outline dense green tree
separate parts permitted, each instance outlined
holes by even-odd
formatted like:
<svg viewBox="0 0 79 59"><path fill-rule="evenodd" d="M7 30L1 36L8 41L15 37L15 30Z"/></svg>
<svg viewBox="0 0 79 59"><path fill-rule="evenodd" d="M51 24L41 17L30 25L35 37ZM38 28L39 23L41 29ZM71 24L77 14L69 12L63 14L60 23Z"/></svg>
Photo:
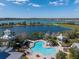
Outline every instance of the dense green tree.
<svg viewBox="0 0 79 59"><path fill-rule="evenodd" d="M58 38L49 36L47 40L50 42L52 46L57 46L58 45L57 40L57 39Z"/></svg>
<svg viewBox="0 0 79 59"><path fill-rule="evenodd" d="M70 51L72 59L79 59L79 50L75 47L73 48L71 48Z"/></svg>
<svg viewBox="0 0 79 59"><path fill-rule="evenodd" d="M9 22L9 25L14 25L14 23L13 22Z"/></svg>
<svg viewBox="0 0 79 59"><path fill-rule="evenodd" d="M26 25L26 21L25 21L21 23L24 25Z"/></svg>
<svg viewBox="0 0 79 59"><path fill-rule="evenodd" d="M37 22L37 24L42 24L39 22Z"/></svg>
<svg viewBox="0 0 79 59"><path fill-rule="evenodd" d="M56 56L56 59L66 59L67 54L63 53L65 52L59 51Z"/></svg>
<svg viewBox="0 0 79 59"><path fill-rule="evenodd" d="M56 40L52 39L50 39L50 41L52 46L57 46L58 44Z"/></svg>

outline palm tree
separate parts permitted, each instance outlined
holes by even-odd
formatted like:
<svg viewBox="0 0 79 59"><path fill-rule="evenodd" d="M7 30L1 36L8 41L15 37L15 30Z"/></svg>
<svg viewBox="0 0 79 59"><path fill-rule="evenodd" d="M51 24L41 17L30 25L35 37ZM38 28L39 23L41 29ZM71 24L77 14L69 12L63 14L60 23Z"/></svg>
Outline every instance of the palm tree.
<svg viewBox="0 0 79 59"><path fill-rule="evenodd" d="M79 50L75 47L71 48L70 49L70 55L72 59L79 59Z"/></svg>
<svg viewBox="0 0 79 59"><path fill-rule="evenodd" d="M56 56L56 59L67 59L66 56L68 54L63 53L65 52L59 51Z"/></svg>

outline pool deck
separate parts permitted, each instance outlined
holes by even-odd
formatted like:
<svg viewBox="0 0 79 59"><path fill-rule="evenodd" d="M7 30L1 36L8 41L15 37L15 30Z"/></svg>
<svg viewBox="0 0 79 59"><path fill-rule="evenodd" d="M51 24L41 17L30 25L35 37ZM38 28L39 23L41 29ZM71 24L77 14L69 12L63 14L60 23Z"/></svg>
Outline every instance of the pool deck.
<svg viewBox="0 0 79 59"><path fill-rule="evenodd" d="M5 59L20 59L23 54L24 53L18 52L8 52L10 51L14 48L10 47L11 48L4 47L0 47L0 51L9 53L10 55Z"/></svg>
<svg viewBox="0 0 79 59"><path fill-rule="evenodd" d="M53 58L56 59L56 56L45 56L40 53L35 53L33 54L25 56L28 57L30 59L45 59L43 58L49 59ZM35 42L41 41L45 43L43 46L43 47L48 48L56 48L58 47L52 47L46 46L46 44L47 42L41 39L40 40L32 41L33 43L32 42L31 47L33 47ZM39 57L35 56L37 55L41 56ZM58 49L56 50L59 51Z"/></svg>
<svg viewBox="0 0 79 59"><path fill-rule="evenodd" d="M3 51L7 49L7 47L0 47L0 51Z"/></svg>
<svg viewBox="0 0 79 59"><path fill-rule="evenodd" d="M26 55L26 57L28 57L30 59L45 59L43 58L49 59L53 58L56 59L56 57L52 56L43 56L43 55L39 53L36 53L32 55ZM37 55L41 56L39 57L35 56Z"/></svg>
<svg viewBox="0 0 79 59"><path fill-rule="evenodd" d="M39 53L34 53L36 54L28 55L26 56L30 59L45 59L43 58L49 59L53 58L56 59L56 56L45 56ZM63 48L60 43L58 40L58 42L59 46L55 47L50 47L46 46L47 42L41 39L42 40L31 41L34 43L30 44L33 46L30 47L33 47L35 42L41 41L45 43L43 46L43 47L48 48L56 48L58 52L59 51L63 51L64 53ZM39 55L41 57L36 57L36 55Z"/></svg>
<svg viewBox="0 0 79 59"><path fill-rule="evenodd" d="M19 52L10 52L8 53L12 54L5 59L20 59L23 53Z"/></svg>

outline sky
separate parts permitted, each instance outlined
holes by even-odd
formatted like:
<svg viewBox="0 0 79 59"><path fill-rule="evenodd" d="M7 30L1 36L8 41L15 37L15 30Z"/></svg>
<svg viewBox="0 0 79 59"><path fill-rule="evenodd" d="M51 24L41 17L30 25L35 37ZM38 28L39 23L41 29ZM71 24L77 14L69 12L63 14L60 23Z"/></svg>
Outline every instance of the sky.
<svg viewBox="0 0 79 59"><path fill-rule="evenodd" d="M79 18L79 0L0 0L0 17L4 18L8 17L6 18L10 17L8 18L15 18L13 17L19 18L17 17L26 18Z"/></svg>

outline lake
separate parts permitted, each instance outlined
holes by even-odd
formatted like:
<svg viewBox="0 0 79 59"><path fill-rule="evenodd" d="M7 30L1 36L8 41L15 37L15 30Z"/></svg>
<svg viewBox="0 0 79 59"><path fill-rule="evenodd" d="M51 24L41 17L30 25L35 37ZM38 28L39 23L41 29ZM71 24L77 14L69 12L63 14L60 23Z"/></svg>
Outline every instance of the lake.
<svg viewBox="0 0 79 59"><path fill-rule="evenodd" d="M0 28L0 32L2 32L6 29L10 29L12 31L17 33L15 34L19 34L23 32L31 33L36 32L43 32L44 33L49 32L53 33L51 32L61 32L66 30L70 30L70 28L68 28L57 26L14 26L16 27L6 28Z"/></svg>
<svg viewBox="0 0 79 59"><path fill-rule="evenodd" d="M15 34L19 34L23 32L31 33L34 32L41 32L45 33L49 31L49 32L53 33L51 32L59 32L67 30L70 30L70 28L67 28L59 26L14 26L16 27L6 28L0 28L0 32L2 32L6 29L10 29L12 31L17 33ZM46 24L51 23L55 23L59 22L56 20L44 20L46 19L42 20L38 19L36 20L2 20L1 19L0 24L3 23L15 22L14 23L22 22L26 21L26 23L34 22L38 22ZM64 22L64 19L63 21L59 21L60 22Z"/></svg>

